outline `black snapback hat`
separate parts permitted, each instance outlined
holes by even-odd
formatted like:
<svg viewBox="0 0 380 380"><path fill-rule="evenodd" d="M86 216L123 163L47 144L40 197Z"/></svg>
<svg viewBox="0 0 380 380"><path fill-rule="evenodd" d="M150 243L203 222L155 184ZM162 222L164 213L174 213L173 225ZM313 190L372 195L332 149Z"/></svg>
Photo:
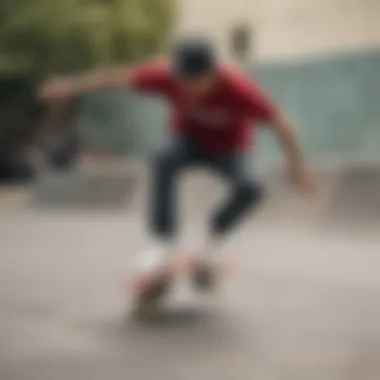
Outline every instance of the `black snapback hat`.
<svg viewBox="0 0 380 380"><path fill-rule="evenodd" d="M181 40L175 45L172 54L172 67L176 74L183 77L195 77L207 74L213 72L216 66L216 56L214 47L211 41L205 38L199 37L189 37Z"/></svg>

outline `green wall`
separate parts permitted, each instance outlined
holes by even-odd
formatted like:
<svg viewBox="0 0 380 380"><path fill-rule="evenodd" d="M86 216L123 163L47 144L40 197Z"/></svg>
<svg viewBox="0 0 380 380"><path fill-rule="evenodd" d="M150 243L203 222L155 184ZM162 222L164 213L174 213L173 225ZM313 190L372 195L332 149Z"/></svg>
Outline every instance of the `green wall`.
<svg viewBox="0 0 380 380"><path fill-rule="evenodd" d="M311 155L316 158L323 157L332 157L358 159L374 156L380 156L380 51L348 54L295 64L277 65L270 65L259 67L256 74L268 91L289 113L298 125ZM273 146L270 142L268 137L264 135L263 153L268 157L273 151Z"/></svg>
<svg viewBox="0 0 380 380"><path fill-rule="evenodd" d="M299 63L273 64L263 64L256 67L252 72L269 92L288 112L300 128L301 134L311 156L316 159L332 157L358 159L380 155L380 51L375 52L359 52L320 58ZM111 144L116 150L133 154L146 154L163 138L167 117L166 106L156 99L149 99L130 93L124 94L116 93L87 99L79 124L83 136L93 143L105 142ZM265 131L261 133L260 155L264 161L273 159L278 151L269 133Z"/></svg>

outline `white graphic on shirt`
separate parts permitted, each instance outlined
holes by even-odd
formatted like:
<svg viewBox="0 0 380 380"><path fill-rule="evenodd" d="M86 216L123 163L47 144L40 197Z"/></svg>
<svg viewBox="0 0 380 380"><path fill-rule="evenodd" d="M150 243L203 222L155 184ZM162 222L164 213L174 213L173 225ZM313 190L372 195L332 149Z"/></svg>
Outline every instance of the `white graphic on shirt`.
<svg viewBox="0 0 380 380"><path fill-rule="evenodd" d="M187 114L188 120L189 120L198 124L205 128L225 128L231 125L232 119L229 113L222 109L213 108L215 109L206 108L204 109L195 109L191 112Z"/></svg>

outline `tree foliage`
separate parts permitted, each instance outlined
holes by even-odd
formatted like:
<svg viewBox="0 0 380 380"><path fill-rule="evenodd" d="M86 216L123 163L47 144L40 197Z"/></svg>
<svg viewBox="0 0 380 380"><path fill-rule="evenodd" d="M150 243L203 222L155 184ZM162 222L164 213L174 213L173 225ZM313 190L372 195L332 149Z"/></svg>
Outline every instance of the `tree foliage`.
<svg viewBox="0 0 380 380"><path fill-rule="evenodd" d="M136 60L157 53L163 47L169 34L173 16L173 0L2 0L0 4L0 75L19 75L36 78L54 74L64 73Z"/></svg>

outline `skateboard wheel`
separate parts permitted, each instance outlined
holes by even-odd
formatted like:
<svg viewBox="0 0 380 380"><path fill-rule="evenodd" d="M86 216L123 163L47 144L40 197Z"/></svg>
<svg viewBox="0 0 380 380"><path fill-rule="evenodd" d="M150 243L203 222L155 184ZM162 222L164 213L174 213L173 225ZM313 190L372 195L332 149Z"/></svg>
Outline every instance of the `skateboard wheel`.
<svg viewBox="0 0 380 380"><path fill-rule="evenodd" d="M209 266L205 265L199 265L198 267L194 269L194 273L193 274L192 279L194 286L200 290L205 291L207 291L213 288L215 284L215 279L216 281L214 269Z"/></svg>

